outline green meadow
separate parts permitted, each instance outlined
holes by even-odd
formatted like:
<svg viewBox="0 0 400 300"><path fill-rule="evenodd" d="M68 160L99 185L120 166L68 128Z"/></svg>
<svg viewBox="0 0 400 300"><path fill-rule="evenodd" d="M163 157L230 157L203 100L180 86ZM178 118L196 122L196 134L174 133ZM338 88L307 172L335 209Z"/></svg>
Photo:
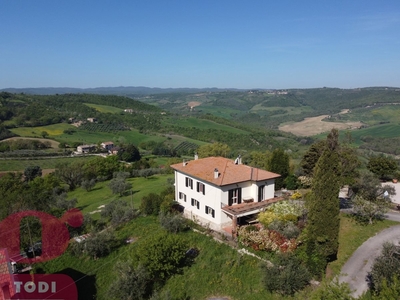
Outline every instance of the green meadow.
<svg viewBox="0 0 400 300"><path fill-rule="evenodd" d="M154 175L147 178L142 177L132 178L128 178L127 181L132 184L132 190L127 192L124 196L114 195L108 185L109 185L110 181L98 182L92 190L88 192L84 189L80 188L68 193L68 198L76 198L78 202L77 206L81 209L83 213L90 213L99 210L99 206L109 204L113 199L121 198L128 202L133 204L134 207L138 208L142 197L151 193L159 193L168 186L167 179L175 176L171 174L169 175Z"/></svg>
<svg viewBox="0 0 400 300"><path fill-rule="evenodd" d="M76 130L77 128L75 126L65 123L57 123L59 124L54 124L45 126L33 127L22 127L14 128L10 129L10 131L20 136L27 137L41 137L41 134L44 130L48 133L50 138L58 137L59 136L63 135L63 131L67 129L72 129Z"/></svg>

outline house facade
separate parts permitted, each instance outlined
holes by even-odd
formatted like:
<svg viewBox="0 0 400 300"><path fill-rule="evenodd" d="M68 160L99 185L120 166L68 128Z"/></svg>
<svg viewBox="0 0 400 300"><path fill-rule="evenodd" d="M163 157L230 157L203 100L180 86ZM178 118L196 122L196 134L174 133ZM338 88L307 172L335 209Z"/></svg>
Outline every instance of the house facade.
<svg viewBox="0 0 400 300"><path fill-rule="evenodd" d="M231 227L234 231L238 223L242 223L254 216L272 203L282 200L282 198L274 197L275 185L275 179L281 175L241 164L240 158L233 160L221 157L207 157L209 158L197 159L187 162L171 165L175 172L175 200L182 206L184 215L186 217L208 226L214 230L220 230Z"/></svg>
<svg viewBox="0 0 400 300"><path fill-rule="evenodd" d="M82 145L77 147L77 153L80 154L85 154L90 152L96 150L97 145L95 144L91 144L87 145Z"/></svg>

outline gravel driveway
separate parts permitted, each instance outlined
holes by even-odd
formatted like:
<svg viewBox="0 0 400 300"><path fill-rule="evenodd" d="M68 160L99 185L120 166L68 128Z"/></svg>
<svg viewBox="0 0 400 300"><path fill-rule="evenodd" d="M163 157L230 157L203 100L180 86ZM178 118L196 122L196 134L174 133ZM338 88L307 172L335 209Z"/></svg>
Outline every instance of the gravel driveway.
<svg viewBox="0 0 400 300"><path fill-rule="evenodd" d="M353 296L357 297L368 290L368 284L366 279L367 275L370 271L375 258L381 254L382 246L386 241L397 243L400 241L400 224L386 229L374 236L370 238L357 249L342 268L340 277L339 278L339 282L347 282L353 292ZM400 216L397 212L388 214L388 219L395 219L396 222Z"/></svg>

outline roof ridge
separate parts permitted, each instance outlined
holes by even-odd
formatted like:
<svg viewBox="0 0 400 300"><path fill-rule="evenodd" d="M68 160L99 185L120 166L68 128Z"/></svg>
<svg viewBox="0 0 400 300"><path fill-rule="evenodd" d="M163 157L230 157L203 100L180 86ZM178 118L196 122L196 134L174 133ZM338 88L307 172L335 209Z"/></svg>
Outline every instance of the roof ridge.
<svg viewBox="0 0 400 300"><path fill-rule="evenodd" d="M222 173L221 171L221 182L220 180L221 184L223 183L223 179L225 174L226 168L229 161L227 159L225 162L224 168Z"/></svg>

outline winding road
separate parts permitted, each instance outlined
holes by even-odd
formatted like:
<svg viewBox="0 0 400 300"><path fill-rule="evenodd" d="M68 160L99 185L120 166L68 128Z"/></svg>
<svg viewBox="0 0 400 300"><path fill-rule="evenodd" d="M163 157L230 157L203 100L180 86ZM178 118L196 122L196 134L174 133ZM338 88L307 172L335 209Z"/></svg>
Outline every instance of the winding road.
<svg viewBox="0 0 400 300"><path fill-rule="evenodd" d="M357 249L342 268L339 280L340 283L344 282L348 283L350 288L353 292L353 297L358 297L368 290L368 283L366 279L369 272L376 257L380 255L384 242L392 242L396 243L400 241L400 225L396 225L386 229L374 236L370 238ZM400 222L400 214L395 212L386 213L387 219Z"/></svg>

